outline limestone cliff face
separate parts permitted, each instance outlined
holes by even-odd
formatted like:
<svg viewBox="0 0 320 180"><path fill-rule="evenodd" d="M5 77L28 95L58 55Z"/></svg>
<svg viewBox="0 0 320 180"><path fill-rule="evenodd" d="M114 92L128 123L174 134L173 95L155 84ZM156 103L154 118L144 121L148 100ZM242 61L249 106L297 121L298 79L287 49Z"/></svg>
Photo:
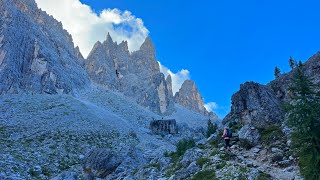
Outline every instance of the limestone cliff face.
<svg viewBox="0 0 320 180"><path fill-rule="evenodd" d="M232 104L231 111L223 121L225 123L234 119L239 119L241 123L245 124L249 124L261 128L269 124L280 122L283 117L283 114L281 110L280 104L280 100L276 96L272 89L268 86L252 82L248 82L241 85L239 91L232 96Z"/></svg>
<svg viewBox="0 0 320 180"><path fill-rule="evenodd" d="M87 59L85 65L86 69L92 80L96 83L115 90L122 92L127 96L135 99L137 103L146 107L151 110L160 114L171 114L174 110L174 103L172 95L172 91L168 85L164 75L160 71L159 65L156 59L154 46L150 38L146 38L145 42L141 45L140 50L130 53L128 49L128 45L126 41L124 41L118 44L112 40L112 39L109 33L106 40L104 43L97 42Z"/></svg>
<svg viewBox="0 0 320 180"><path fill-rule="evenodd" d="M60 93L72 93L74 90L83 88L87 86L89 81L86 71L81 66L79 50L75 49L70 34L62 28L62 24L38 8L34 0L1 0L0 3L0 88L0 94L9 93L15 93L28 92L53 94Z"/></svg>
<svg viewBox="0 0 320 180"><path fill-rule="evenodd" d="M208 113L205 108L204 105L203 99L196 86L193 80L185 80L180 89L175 95L175 102L183 106L200 113L204 114L208 114Z"/></svg>
<svg viewBox="0 0 320 180"><path fill-rule="evenodd" d="M266 85L261 85L257 83L248 82L241 86L239 91L235 93L232 97L232 103L231 112L224 118L223 123L225 124L231 121L238 120L242 121L243 123L252 125L257 127L261 127L271 123L283 122L284 118L284 113L281 108L280 103L284 103L290 100L289 96L290 94L289 88L291 79L295 70L294 69L288 73L284 74L283 73L280 77ZM306 74L317 84L320 84L320 53L318 52L305 62L304 66Z"/></svg>

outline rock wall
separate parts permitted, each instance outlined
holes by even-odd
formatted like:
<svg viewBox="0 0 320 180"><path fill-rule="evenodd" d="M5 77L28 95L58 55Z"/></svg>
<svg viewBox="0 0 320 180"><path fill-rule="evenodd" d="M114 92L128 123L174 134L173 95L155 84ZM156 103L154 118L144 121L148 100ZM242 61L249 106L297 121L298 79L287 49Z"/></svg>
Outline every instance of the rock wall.
<svg viewBox="0 0 320 180"><path fill-rule="evenodd" d="M62 28L62 24L39 9L33 0L1 0L0 3L0 83L0 94L28 92L53 94L62 93L71 93L75 90L85 88L89 83L89 79L86 72L81 66L78 59L80 53L75 48L70 34Z"/></svg>

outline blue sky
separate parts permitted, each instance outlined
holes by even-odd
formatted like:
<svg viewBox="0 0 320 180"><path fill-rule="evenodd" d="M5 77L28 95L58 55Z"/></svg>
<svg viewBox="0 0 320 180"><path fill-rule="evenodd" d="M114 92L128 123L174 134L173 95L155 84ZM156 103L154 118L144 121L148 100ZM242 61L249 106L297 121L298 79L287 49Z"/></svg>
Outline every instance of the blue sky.
<svg viewBox="0 0 320 180"><path fill-rule="evenodd" d="M216 110L221 117L230 110L231 97L239 88L241 83L248 81L254 81L264 84L272 80L274 67L278 66L283 71L288 71L288 60L291 55L296 59L304 61L320 49L320 33L319 12L320 2L316 1L278 0L267 0L225 1L201 0L197 1L173 0L80 0L90 6L97 12L107 8L117 8L123 11L128 10L137 17L142 19L149 31L156 48L158 60L163 64L175 72L181 69L189 69L192 78L196 83L206 102L215 102L220 106Z"/></svg>

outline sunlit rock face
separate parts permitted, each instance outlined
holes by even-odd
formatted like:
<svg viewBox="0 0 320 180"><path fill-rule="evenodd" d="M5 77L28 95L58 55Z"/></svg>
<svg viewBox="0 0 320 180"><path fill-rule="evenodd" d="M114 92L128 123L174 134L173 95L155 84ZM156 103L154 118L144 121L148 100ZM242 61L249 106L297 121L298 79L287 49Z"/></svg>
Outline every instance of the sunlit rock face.
<svg viewBox="0 0 320 180"><path fill-rule="evenodd" d="M174 110L174 103L172 95L172 89L167 84L167 82L164 76L160 71L159 65L156 59L154 46L150 38L147 38L138 51L130 53L128 49L128 44L125 40L119 44L117 42L113 42L112 38L108 32L106 40L103 43L97 42L85 62L86 69L91 79L96 83L110 89L117 90L132 98L138 103L159 114L171 114Z"/></svg>
<svg viewBox="0 0 320 180"><path fill-rule="evenodd" d="M180 89L175 95L175 102L183 106L200 113L207 115L210 114L205 110L203 99L196 86L194 81L190 80L186 80L182 85Z"/></svg>
<svg viewBox="0 0 320 180"><path fill-rule="evenodd" d="M11 93L18 93L25 92L54 94L61 93L71 93L75 90L87 87L89 83L89 79L85 70L81 65L81 53L75 48L70 34L62 28L62 24L39 9L34 1L30 0L1 0L0 3L0 82L0 94Z"/></svg>

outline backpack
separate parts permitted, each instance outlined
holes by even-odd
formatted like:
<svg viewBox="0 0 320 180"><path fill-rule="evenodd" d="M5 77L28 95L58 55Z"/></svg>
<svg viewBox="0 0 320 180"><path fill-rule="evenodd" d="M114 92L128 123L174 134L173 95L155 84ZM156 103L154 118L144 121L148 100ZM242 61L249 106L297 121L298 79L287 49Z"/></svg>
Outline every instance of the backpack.
<svg viewBox="0 0 320 180"><path fill-rule="evenodd" d="M227 132L226 137L227 137L231 138L232 136L232 130L231 129L227 129Z"/></svg>

